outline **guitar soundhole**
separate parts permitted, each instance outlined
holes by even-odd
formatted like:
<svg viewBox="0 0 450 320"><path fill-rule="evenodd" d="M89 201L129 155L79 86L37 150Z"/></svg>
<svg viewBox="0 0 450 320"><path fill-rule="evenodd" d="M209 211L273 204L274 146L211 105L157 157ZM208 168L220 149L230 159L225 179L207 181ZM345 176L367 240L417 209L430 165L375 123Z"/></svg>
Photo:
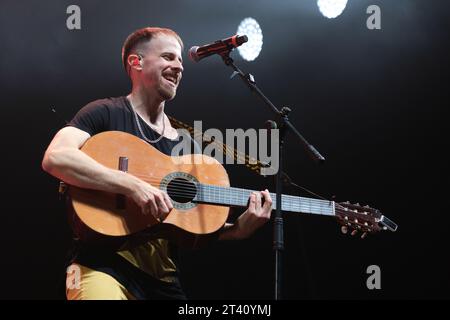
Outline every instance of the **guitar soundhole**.
<svg viewBox="0 0 450 320"><path fill-rule="evenodd" d="M175 178L168 183L167 188L167 193L171 199L177 202L182 203L187 203L193 200L196 195L197 191L195 184L191 181L187 180L183 178Z"/></svg>

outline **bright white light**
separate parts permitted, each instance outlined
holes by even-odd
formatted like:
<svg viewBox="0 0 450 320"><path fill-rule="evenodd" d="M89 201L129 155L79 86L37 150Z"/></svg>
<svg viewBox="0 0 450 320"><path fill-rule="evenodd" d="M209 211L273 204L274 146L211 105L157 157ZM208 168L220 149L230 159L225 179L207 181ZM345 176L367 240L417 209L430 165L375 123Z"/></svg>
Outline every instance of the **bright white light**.
<svg viewBox="0 0 450 320"><path fill-rule="evenodd" d="M335 18L341 14L344 10L346 6L347 2L347 0L318 0L317 3L319 9L324 16L328 18Z"/></svg>
<svg viewBox="0 0 450 320"><path fill-rule="evenodd" d="M237 32L238 35L246 35L249 41L238 47L238 50L243 59L247 61L252 61L256 59L260 53L262 48L263 40L262 30L256 20L252 18L245 18L238 27Z"/></svg>

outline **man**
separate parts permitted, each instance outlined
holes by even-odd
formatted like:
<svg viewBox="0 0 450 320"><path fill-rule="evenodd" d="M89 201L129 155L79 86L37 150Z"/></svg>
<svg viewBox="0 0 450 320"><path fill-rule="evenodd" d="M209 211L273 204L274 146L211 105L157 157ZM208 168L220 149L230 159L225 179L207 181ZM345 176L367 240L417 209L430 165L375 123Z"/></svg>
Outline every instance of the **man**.
<svg viewBox="0 0 450 320"><path fill-rule="evenodd" d="M122 49L122 55L124 66L132 82L132 91L128 96L94 101L82 108L70 123L56 134L45 153L42 164L43 169L57 178L71 185L126 195L138 204L144 214L150 214L159 219L165 219L173 207L170 199L166 193L130 174L105 167L78 149L91 137L102 131L117 130L127 132L135 135L151 144L162 152L168 154L178 141L178 133L172 126L165 112L165 102L174 98L183 73L182 54L183 44L179 36L173 30L160 28L145 28L136 31L127 38ZM81 270L80 285L66 288L67 299L186 299L179 282L176 261L172 244L163 239L156 239L126 250L115 252L100 252L84 246L77 248L72 266ZM248 237L258 228L270 219L272 202L269 192L265 190L251 195L248 209L232 224L226 224L220 232L219 239L242 239Z"/></svg>

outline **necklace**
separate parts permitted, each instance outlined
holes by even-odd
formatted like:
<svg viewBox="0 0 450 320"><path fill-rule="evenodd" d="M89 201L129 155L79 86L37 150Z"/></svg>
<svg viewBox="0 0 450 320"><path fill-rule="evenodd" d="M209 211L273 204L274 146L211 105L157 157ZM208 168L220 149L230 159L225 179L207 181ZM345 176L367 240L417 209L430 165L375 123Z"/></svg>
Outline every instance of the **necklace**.
<svg viewBox="0 0 450 320"><path fill-rule="evenodd" d="M131 108L134 114L137 125L140 133L143 139L147 142L151 144L157 143L158 142L162 139L165 132L165 126L164 115L163 118L163 128L159 138L158 138L154 140L149 139L144 133L140 124L140 123L137 112L134 109L130 99L127 100L130 102Z"/></svg>

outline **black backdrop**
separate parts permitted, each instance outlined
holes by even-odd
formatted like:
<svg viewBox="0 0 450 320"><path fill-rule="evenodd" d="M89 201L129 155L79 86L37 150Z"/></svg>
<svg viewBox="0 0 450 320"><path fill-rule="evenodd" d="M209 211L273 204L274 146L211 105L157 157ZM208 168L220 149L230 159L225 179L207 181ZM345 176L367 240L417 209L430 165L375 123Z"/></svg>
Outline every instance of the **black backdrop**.
<svg viewBox="0 0 450 320"><path fill-rule="evenodd" d="M22 1L5 0L0 4L0 86L2 95L2 239L2 299L62 299L59 288L64 284L64 260L70 237L62 204L58 201L56 180L42 171L40 165L45 148L55 133L81 106L94 99L127 94L130 86L121 66L120 51L123 40L132 30L149 25L169 27L181 34L187 48L232 35L243 18L250 16L258 20L265 36L262 54L253 62L244 62L235 52L236 63L243 69L254 74L260 87L276 105L292 107L291 120L328 160L319 168L307 158L292 135L288 136L285 168L295 182L325 196L375 206L400 225L398 232L378 234L363 240L343 236L332 219L291 214L286 214L283 295L287 299L352 299L449 298L449 265L446 243L448 217L447 202L446 119L444 109L448 104L448 14L450 7L447 1L413 1L349 0L345 11L336 19L326 19L319 12L315 1L243 1L172 0L168 1ZM271 247L272 229L269 223L248 241L216 243L200 251L182 251L183 278L187 293L194 299L271 299L273 295L273 255ZM229 80L230 72L216 56L195 64L185 58L185 72L177 97L167 104L167 112L184 121L203 120L203 128L261 128L270 113L237 79ZM243 167L229 166L229 174L233 186L274 189L272 180L257 176ZM66 28L66 9L72 3L81 7L81 30L71 31ZM366 9L371 3L381 7L381 30L368 30ZM381 290L368 290L366 268L374 264L381 267ZM288 193L298 194L298 190L292 189Z"/></svg>

